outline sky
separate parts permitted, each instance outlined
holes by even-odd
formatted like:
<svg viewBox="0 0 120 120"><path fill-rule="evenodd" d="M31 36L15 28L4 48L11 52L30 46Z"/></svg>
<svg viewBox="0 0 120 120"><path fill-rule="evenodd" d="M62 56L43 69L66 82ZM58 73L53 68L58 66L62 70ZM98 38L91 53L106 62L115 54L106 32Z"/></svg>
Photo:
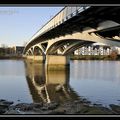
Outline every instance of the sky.
<svg viewBox="0 0 120 120"><path fill-rule="evenodd" d="M63 7L0 7L0 46L4 44L7 46L11 47L14 46L22 46L26 43L24 42L28 42L33 35L47 22L51 19L50 18L57 14Z"/></svg>

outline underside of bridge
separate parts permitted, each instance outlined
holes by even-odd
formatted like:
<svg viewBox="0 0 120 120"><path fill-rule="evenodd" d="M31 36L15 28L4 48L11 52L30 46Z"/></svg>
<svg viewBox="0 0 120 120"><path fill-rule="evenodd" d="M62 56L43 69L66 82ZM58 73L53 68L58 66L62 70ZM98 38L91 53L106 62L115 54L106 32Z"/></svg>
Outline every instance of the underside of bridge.
<svg viewBox="0 0 120 120"><path fill-rule="evenodd" d="M71 18L69 19L68 20L68 16L61 20L65 22L63 22L50 30L39 36L39 35L28 43L25 48L24 51L24 55L26 55L28 59L29 58L36 60L43 61L45 60L46 65L60 65L58 66L64 65L68 65L69 63L69 58L68 56L74 52L77 49L87 44L92 44L97 42L106 44L112 46L116 46L120 47L120 11L120 7L116 6L107 7L101 6L93 6L79 13L76 11L75 15L71 14Z"/></svg>

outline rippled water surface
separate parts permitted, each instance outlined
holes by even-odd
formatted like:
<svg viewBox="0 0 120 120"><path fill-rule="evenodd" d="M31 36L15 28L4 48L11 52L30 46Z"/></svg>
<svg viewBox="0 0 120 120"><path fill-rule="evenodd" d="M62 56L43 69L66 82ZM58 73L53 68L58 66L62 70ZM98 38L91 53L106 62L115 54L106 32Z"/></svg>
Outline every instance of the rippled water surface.
<svg viewBox="0 0 120 120"><path fill-rule="evenodd" d="M80 61L74 60L76 61L71 61L70 74L70 84L71 86L74 90L79 96L82 96L86 98L95 103L106 105L113 104L120 104L120 61Z"/></svg>
<svg viewBox="0 0 120 120"><path fill-rule="evenodd" d="M25 62L21 60L0 60L0 99L5 99L13 101L16 103L21 102L29 103L32 102L41 102L39 101L45 102L58 101L63 102L66 100L80 99L81 97L87 99L93 103L104 104L102 105L107 106L110 104L120 104L120 61L80 61L76 60L70 61L70 69L63 71L46 71L43 64L33 63L29 62ZM58 92L55 91L59 88L59 85L62 85L62 90Z"/></svg>

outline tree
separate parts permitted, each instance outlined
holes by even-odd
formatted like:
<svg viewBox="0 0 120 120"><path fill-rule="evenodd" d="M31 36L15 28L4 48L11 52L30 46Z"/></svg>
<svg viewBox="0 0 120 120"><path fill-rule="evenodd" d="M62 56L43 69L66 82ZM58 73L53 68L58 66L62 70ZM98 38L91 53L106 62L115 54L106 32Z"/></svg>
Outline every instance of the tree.
<svg viewBox="0 0 120 120"><path fill-rule="evenodd" d="M116 60L118 56L118 51L117 50L113 50L110 55L110 57L112 60Z"/></svg>
<svg viewBox="0 0 120 120"><path fill-rule="evenodd" d="M9 47L5 44L1 44L1 48L6 48Z"/></svg>

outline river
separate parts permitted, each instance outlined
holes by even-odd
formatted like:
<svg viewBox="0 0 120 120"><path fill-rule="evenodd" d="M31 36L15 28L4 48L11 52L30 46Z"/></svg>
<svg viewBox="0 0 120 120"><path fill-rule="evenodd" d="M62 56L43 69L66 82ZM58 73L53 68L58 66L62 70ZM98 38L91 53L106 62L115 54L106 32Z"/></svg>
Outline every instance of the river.
<svg viewBox="0 0 120 120"><path fill-rule="evenodd" d="M70 69L63 71L46 71L43 64L27 62L22 60L0 60L0 99L4 99L14 101L15 105L17 103L25 102L23 103L40 102L45 102L58 101L62 103L67 101L68 100L84 99L84 98L88 100L93 104L101 104L104 106L109 106L109 104L113 104L120 105L120 61L92 61L86 60L88 61L80 60L71 60L70 63ZM59 87L59 85L62 85L62 90L60 91L56 91Z"/></svg>

